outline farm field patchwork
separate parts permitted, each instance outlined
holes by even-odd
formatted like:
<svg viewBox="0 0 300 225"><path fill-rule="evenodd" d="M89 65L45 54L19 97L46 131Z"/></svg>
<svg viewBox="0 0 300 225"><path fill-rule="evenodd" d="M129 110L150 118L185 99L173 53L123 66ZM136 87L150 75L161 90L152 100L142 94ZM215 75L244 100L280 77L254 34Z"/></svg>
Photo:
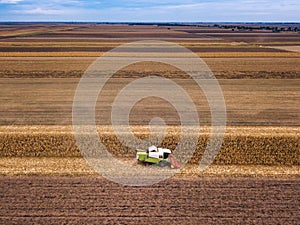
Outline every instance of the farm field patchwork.
<svg viewBox="0 0 300 225"><path fill-rule="evenodd" d="M172 221L185 224L220 223L248 223L297 224L299 217L298 213L300 169L300 52L300 32L274 32L264 29L258 29L254 23L251 29L226 29L224 25L215 26L211 24L193 25L169 25L53 24L31 23L17 24L1 24L0 30L0 223L45 224L68 222L73 224L92 223L124 223L131 224L168 223ZM99 136L110 152L120 160L132 164L135 157L135 149L128 149L120 143L111 128L111 110L115 98L124 86L137 79L152 76L160 76L172 80L188 92L196 106L200 122L200 135L195 153L187 165L171 179L148 187L124 187L103 179L83 159L76 145L72 129L72 104L77 85L91 63L106 52L120 45L140 40L160 40L174 42L189 49L202 58L217 78L223 91L227 109L227 129L222 147L213 164L203 173L197 169L207 143L211 121L210 109L204 94L188 75L174 67L154 62L141 62L122 69L109 80L100 94L96 106L96 119ZM161 146L175 149L180 131L180 119L174 107L161 99L150 97L137 103L132 109L130 116L131 129L137 137L144 138L149 136L149 122L155 115L165 119L168 133ZM148 55L152 57L178 57L169 49L154 48ZM147 216L147 211L154 211L152 217ZM121 52L121 56L127 58L128 52ZM157 89L166 87L158 85Z"/></svg>
<svg viewBox="0 0 300 225"><path fill-rule="evenodd" d="M227 108L227 125L233 127L239 126L246 130L249 125L255 130L260 126L269 127L298 128L300 123L299 111L298 106L300 101L299 96L300 62L299 53L291 50L296 49L300 42L299 34L292 32L273 33L268 30L257 30L253 24L253 30L237 31L203 25L205 27L189 26L154 26L148 25L130 26L126 25L68 24L14 24L1 26L0 39L0 54L1 116L0 123L3 135L8 126L71 126L73 97L79 80L92 62L99 56L115 47L132 41L152 38L175 42L189 49L202 57L218 79L222 88ZM173 80L188 91L196 105L200 120L201 126L209 126L211 120L209 107L202 92L198 90L192 80L184 73L173 67L157 63L140 63L121 69L109 81L98 100L96 111L96 121L103 126L110 125L110 110L115 97L123 86L139 78L154 75L158 75ZM175 126L179 125L180 121L173 108L159 99L150 98L137 104L132 110L131 124L141 126L146 126L153 115L169 115L165 118L168 125ZM154 48L150 55L165 56L172 57L172 53L167 49ZM145 111L145 105L151 106L152 112ZM5 149L1 154L6 155L10 150ZM119 53L126 58L126 52ZM297 139L297 132L293 134ZM297 144L293 147L297 149Z"/></svg>

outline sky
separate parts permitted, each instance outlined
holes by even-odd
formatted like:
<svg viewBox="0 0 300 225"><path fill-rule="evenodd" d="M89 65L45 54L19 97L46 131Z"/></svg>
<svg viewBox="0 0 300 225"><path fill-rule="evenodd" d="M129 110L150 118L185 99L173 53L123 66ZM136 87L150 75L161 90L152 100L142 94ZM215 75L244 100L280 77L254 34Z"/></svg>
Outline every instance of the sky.
<svg viewBox="0 0 300 225"><path fill-rule="evenodd" d="M180 0L86 0L40 0L36 1L30 0L0 0L0 21L40 21L97 22L300 22L300 0L294 0L286 1L284 0L188 0L184 1Z"/></svg>

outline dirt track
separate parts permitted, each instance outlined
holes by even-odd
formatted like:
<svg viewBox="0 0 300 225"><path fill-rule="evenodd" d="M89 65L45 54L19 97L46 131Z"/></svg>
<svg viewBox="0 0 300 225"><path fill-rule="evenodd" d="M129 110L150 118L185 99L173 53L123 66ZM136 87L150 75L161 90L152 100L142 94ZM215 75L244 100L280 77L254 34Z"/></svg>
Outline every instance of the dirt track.
<svg viewBox="0 0 300 225"><path fill-rule="evenodd" d="M272 179L268 178L258 179L203 178L194 180L179 180L173 179L153 186L140 188L134 187L123 187L100 178L73 178L27 177L0 177L0 224L7 224L93 224L205 224L235 224L239 223L248 224L297 224L300 218L299 209L300 196L299 191L300 179Z"/></svg>

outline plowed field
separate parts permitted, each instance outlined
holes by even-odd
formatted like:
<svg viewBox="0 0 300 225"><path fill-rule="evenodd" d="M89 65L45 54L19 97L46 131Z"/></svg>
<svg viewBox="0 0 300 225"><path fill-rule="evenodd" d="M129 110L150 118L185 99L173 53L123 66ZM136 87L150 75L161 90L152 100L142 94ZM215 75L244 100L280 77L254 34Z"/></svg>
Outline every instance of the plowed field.
<svg viewBox="0 0 300 225"><path fill-rule="evenodd" d="M81 177L75 178L25 177L1 177L0 188L0 224L7 224L142 224L249 224L298 224L300 218L299 211L299 204L300 198L299 191L300 179L236 179L204 178L192 180L184 180L172 179L156 185L147 187L125 187L114 184L99 178L85 178Z"/></svg>

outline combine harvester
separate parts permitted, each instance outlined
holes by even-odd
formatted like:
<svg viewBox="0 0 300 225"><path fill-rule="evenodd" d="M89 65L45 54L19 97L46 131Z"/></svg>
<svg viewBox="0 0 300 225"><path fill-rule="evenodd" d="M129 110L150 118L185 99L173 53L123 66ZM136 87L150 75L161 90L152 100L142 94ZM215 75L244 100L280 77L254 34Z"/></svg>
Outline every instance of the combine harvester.
<svg viewBox="0 0 300 225"><path fill-rule="evenodd" d="M180 166L176 158L172 153L170 149L158 148L156 146L152 146L147 149L149 150L137 150L137 158L138 162L145 164L147 166L151 165L149 164L154 164L158 165L162 167L169 166L174 169L178 169L181 167Z"/></svg>

